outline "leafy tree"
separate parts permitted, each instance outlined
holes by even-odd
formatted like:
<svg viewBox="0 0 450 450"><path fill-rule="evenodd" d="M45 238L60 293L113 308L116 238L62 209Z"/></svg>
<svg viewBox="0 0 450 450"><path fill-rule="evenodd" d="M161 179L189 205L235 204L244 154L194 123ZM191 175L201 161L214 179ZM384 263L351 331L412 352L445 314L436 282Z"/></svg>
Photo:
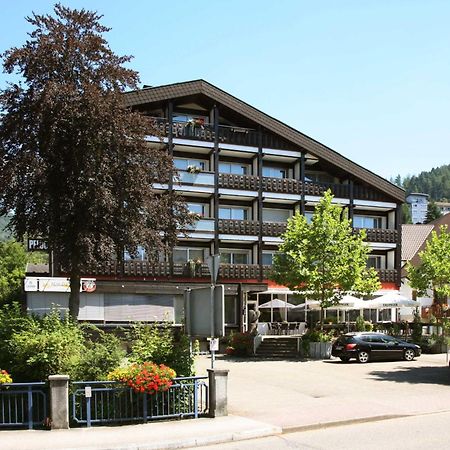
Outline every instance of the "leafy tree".
<svg viewBox="0 0 450 450"><path fill-rule="evenodd" d="M366 266L370 249L364 241L365 237L365 230L354 233L350 221L343 217L344 210L337 205L332 204L332 192L327 191L315 209L312 221L309 225L306 218L298 213L288 222L287 230L283 237L283 242L280 247L280 253L275 258L272 278L278 283L284 285L306 297L320 301L321 311L321 328L323 324L323 309L338 304L342 297L347 294L369 294L379 289L380 285L378 276L375 270Z"/></svg>
<svg viewBox="0 0 450 450"><path fill-rule="evenodd" d="M21 74L22 81L8 85L0 94L0 215L15 211L10 223L17 236L44 236L64 271L70 273L71 290L69 307L71 315L76 318L79 310L79 283L81 274L87 266L116 257L121 260L125 249L134 255L138 245L143 245L150 254L154 254L166 244L173 245L178 227L189 221L186 206L173 193L158 194L152 187L152 182L167 182L173 170L173 165L164 146L150 147L145 141L144 136L155 133L148 118L123 106L123 93L125 89L137 87L138 73L124 67L131 57L114 55L103 36L109 29L98 21L102 18L97 13L84 10L72 10L57 3L54 16L34 14L26 19L34 28L24 46L6 51L3 55L4 72Z"/></svg>
<svg viewBox="0 0 450 450"><path fill-rule="evenodd" d="M428 204L427 209L427 213L425 221L425 223L428 223L441 217L442 217L442 213L434 201L430 201Z"/></svg>
<svg viewBox="0 0 450 450"><path fill-rule="evenodd" d="M0 304L20 299L22 294L22 282L25 275L25 272L27 260L27 254L22 244L11 240L12 241L0 242Z"/></svg>
<svg viewBox="0 0 450 450"><path fill-rule="evenodd" d="M432 231L430 239L427 241L425 250L419 253L420 261L420 265L414 266L409 262L407 267L408 277L412 288L417 290L418 295L426 295L428 290L432 290L433 294L433 314L437 317L441 317L442 313L442 307L450 293L450 234L446 225L442 225L439 230L439 233Z"/></svg>
<svg viewBox="0 0 450 450"><path fill-rule="evenodd" d="M405 224L412 224L412 219L411 210L408 204L407 203L403 203L402 206L402 223Z"/></svg>

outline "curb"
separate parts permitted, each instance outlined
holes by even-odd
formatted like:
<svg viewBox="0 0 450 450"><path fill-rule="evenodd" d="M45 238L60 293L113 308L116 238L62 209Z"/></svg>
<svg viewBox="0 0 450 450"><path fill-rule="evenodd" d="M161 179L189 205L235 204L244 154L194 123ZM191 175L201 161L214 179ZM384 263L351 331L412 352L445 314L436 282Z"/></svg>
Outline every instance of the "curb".
<svg viewBox="0 0 450 450"><path fill-rule="evenodd" d="M387 415L373 416L337 421L318 423L308 425L300 426L292 426L283 428L282 434L286 434L305 431L311 431L316 430L350 425L364 423L383 421L386 420L410 417L415 416L410 414L395 414L393 415Z"/></svg>

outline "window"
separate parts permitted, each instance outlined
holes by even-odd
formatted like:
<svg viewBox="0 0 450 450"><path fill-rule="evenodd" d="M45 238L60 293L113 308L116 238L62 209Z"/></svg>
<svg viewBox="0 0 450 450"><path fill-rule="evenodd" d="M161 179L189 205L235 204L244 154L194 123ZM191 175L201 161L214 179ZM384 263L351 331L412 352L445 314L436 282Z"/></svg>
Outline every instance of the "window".
<svg viewBox="0 0 450 450"><path fill-rule="evenodd" d="M280 178L287 178L287 171L285 168L275 167L263 167L262 172L263 177Z"/></svg>
<svg viewBox="0 0 450 450"><path fill-rule="evenodd" d="M236 325L237 323L237 300L236 296L226 295L225 296L225 324L228 325Z"/></svg>
<svg viewBox="0 0 450 450"><path fill-rule="evenodd" d="M383 221L382 219L384 218L377 216L371 216L355 215L353 218L353 226L357 228L382 228Z"/></svg>
<svg viewBox="0 0 450 450"><path fill-rule="evenodd" d="M203 262L204 260L204 249L200 248L176 247L173 251L173 257L174 263L185 263L191 260L195 261L199 260Z"/></svg>
<svg viewBox="0 0 450 450"><path fill-rule="evenodd" d="M202 217L208 217L209 215L209 205L207 204L199 203L187 202L187 205L189 212L197 214Z"/></svg>
<svg viewBox="0 0 450 450"><path fill-rule="evenodd" d="M262 215L263 221L270 222L287 222L287 221L292 215L292 211L288 209L279 209L263 208L263 212Z"/></svg>
<svg viewBox="0 0 450 450"><path fill-rule="evenodd" d="M318 172L306 171L305 174L305 180L320 183L332 183L334 182L334 178L330 175L324 172Z"/></svg>
<svg viewBox="0 0 450 450"><path fill-rule="evenodd" d="M133 256L127 251L124 252L124 260L127 261L133 260L138 261L143 261L147 260L147 256L145 250L142 246L138 246L136 255L134 256Z"/></svg>
<svg viewBox="0 0 450 450"><path fill-rule="evenodd" d="M247 175L249 172L249 166L247 165L240 164L236 163L220 162L219 165L219 172L222 173L226 173L240 175Z"/></svg>
<svg viewBox="0 0 450 450"><path fill-rule="evenodd" d="M377 269L384 269L385 267L385 257L381 255L369 255L368 258L367 263L367 267L371 267Z"/></svg>
<svg viewBox="0 0 450 450"><path fill-rule="evenodd" d="M199 168L203 171L208 169L207 161L196 159L192 159L175 157L173 161L174 163L175 168L179 170L187 170L189 165L190 166L194 166Z"/></svg>
<svg viewBox="0 0 450 450"><path fill-rule="evenodd" d="M312 222L313 216L314 213L310 211L306 211L304 214L304 218L305 217L308 224L310 224Z"/></svg>
<svg viewBox="0 0 450 450"><path fill-rule="evenodd" d="M274 255L278 253L275 251L263 251L262 258L262 264L265 265L273 265Z"/></svg>
<svg viewBox="0 0 450 450"><path fill-rule="evenodd" d="M249 264L250 256L250 251L245 250L231 249L222 249L218 252L220 252L220 262L224 264Z"/></svg>
<svg viewBox="0 0 450 450"><path fill-rule="evenodd" d="M249 215L249 211L248 208L242 207L220 207L219 210L219 219L245 220L248 220Z"/></svg>
<svg viewBox="0 0 450 450"><path fill-rule="evenodd" d="M208 122L208 117L206 116L194 114L184 113L176 113L176 111L173 115L173 121L176 122L180 122L185 123L193 121L197 121L198 123L207 124Z"/></svg>

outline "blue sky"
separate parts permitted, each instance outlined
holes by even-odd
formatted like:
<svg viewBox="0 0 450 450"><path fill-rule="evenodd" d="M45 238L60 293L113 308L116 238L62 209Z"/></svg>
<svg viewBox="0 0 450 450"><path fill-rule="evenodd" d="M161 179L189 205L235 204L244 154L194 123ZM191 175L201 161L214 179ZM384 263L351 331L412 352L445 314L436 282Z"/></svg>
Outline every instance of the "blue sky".
<svg viewBox="0 0 450 450"><path fill-rule="evenodd" d="M93 9L104 15L103 23L113 29L106 37L115 53L135 55L131 66L140 73L142 83L156 85L202 78L290 125L382 176L415 174L450 162L450 2L445 0L342 0L338 1L236 0L202 2L189 0L131 0L127 2L99 0L79 1L66 0L63 5ZM33 10L38 13L51 13L54 2L43 0L2 0L0 19L0 52L23 43L30 28L23 18ZM0 73L0 87L4 87L7 77Z"/></svg>

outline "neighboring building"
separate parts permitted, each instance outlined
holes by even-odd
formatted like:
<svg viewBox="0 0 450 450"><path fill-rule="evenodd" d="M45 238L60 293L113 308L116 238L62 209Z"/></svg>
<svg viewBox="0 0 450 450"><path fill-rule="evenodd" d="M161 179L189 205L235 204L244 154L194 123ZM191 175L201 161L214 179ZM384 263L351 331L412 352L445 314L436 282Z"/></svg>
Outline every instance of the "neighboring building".
<svg viewBox="0 0 450 450"><path fill-rule="evenodd" d="M406 197L406 201L410 206L412 222L414 224L420 224L425 223L428 209L428 203L429 195L422 193L411 193Z"/></svg>
<svg viewBox="0 0 450 450"><path fill-rule="evenodd" d="M450 231L450 215L443 215L443 216L427 224L417 224L413 225L409 224L402 225L402 269L401 276L402 278L401 293L410 298L416 298L416 293L409 285L406 267L408 262L415 266L420 265L420 258L419 253L425 250L427 241L431 236L432 230L439 234L441 233L440 227L445 224ZM416 299L420 301L423 308L430 307L433 301L431 291L428 296L420 297Z"/></svg>
<svg viewBox="0 0 450 450"><path fill-rule="evenodd" d="M436 205L439 209L443 215L448 214L450 211L450 202L435 202Z"/></svg>
<svg viewBox="0 0 450 450"><path fill-rule="evenodd" d="M144 252L135 260L127 259L121 268L114 262L93 267L84 276L96 279L96 292L82 294L82 306L80 316L87 320L111 323L121 323L132 320L161 320L166 318L179 325L182 320L184 289L210 285L209 273L205 260L208 255L220 254L221 263L218 282L225 285L225 319L228 328L246 329L248 311L256 301L256 295L276 286L268 280L273 257L281 241L280 236L285 230L287 219L297 211L310 217L324 190L331 189L337 203L347 207L354 227L367 229L367 239L372 249L369 264L379 271L383 289L399 289L401 261L401 204L405 201L403 190L316 141L203 80L135 90L125 95L126 105L152 117L179 172L168 185L154 185L157 190L173 190L183 195L191 211L200 217L186 236L182 234L172 256L164 256L159 263L149 263ZM52 297L35 291L28 298L29 308L47 308ZM161 138L148 136L150 146L161 146Z"/></svg>

